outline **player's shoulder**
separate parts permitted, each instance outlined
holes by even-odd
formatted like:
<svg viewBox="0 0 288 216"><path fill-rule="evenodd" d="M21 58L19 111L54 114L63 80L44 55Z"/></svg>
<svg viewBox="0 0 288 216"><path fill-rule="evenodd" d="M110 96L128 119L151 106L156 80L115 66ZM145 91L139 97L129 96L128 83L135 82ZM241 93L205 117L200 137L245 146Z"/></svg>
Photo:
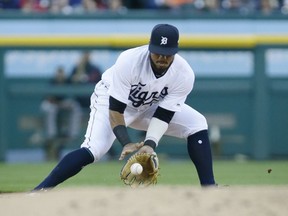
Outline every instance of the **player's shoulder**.
<svg viewBox="0 0 288 216"><path fill-rule="evenodd" d="M174 60L177 64L177 66L181 66L189 68L191 68L191 67L186 60L186 59L183 58L180 54L176 54Z"/></svg>
<svg viewBox="0 0 288 216"><path fill-rule="evenodd" d="M194 76L194 72L191 66L190 65L181 55L177 54L176 54L174 58L173 65L174 69L177 71L181 71L182 74Z"/></svg>

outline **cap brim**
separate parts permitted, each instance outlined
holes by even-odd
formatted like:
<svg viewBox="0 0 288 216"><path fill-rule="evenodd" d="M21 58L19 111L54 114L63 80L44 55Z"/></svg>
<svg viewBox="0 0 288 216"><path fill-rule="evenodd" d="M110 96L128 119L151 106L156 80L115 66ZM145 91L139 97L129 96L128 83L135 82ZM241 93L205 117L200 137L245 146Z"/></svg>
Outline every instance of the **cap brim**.
<svg viewBox="0 0 288 216"><path fill-rule="evenodd" d="M170 47L161 47L150 44L149 46L149 50L152 54L153 53L161 55L175 55L178 51L178 47L168 48Z"/></svg>

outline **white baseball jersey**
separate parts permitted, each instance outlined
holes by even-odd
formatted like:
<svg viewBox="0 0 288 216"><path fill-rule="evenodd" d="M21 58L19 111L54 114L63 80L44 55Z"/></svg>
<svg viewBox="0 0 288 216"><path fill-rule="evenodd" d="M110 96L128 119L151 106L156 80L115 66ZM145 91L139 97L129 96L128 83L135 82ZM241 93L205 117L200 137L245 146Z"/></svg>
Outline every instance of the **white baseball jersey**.
<svg viewBox="0 0 288 216"><path fill-rule="evenodd" d="M151 67L149 56L148 46L147 45L124 51L119 57L114 65L103 74L102 79L110 84L109 94L116 99L124 103L129 107L137 109L138 111L145 110L155 103L159 103L159 106L168 110L175 111L180 111L185 101L187 96L193 88L194 80L194 74L191 68L183 58L176 54L172 64L164 76L156 79Z"/></svg>
<svg viewBox="0 0 288 216"><path fill-rule="evenodd" d="M97 84L91 97L90 116L85 136L85 140L81 146L89 149L97 162L110 149L115 139L115 136L111 128L109 118L109 95L128 105L124 113L124 117L126 125L135 129L146 131L153 115L158 106L171 111L176 111L165 134L180 138L186 138L190 135L208 128L205 117L197 111L184 103L193 86L195 77L193 71L187 62L180 56L176 54L173 62L166 73L161 78L156 78L151 67L149 56L148 46L143 46L127 50L121 53L114 65L103 73L102 80ZM143 140L135 140L138 142Z"/></svg>

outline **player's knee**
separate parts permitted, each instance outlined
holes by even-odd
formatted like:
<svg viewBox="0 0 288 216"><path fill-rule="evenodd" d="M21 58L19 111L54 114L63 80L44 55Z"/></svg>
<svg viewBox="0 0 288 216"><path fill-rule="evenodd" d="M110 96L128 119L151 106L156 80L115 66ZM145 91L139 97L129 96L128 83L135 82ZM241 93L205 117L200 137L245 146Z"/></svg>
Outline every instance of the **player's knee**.
<svg viewBox="0 0 288 216"><path fill-rule="evenodd" d="M199 124L202 125L203 125L203 126L206 130L208 126L206 117L203 115L201 113L198 117Z"/></svg>
<svg viewBox="0 0 288 216"><path fill-rule="evenodd" d="M206 119L204 115L200 114L193 120L198 123L195 124L194 122L192 127L190 127L190 132L189 130L188 136L193 135L191 134L195 134L201 131L208 130L208 124Z"/></svg>
<svg viewBox="0 0 288 216"><path fill-rule="evenodd" d="M202 130L201 130L193 134L189 135L188 139L188 143L192 143L203 144L209 143L209 141L208 130L206 129Z"/></svg>
<svg viewBox="0 0 288 216"><path fill-rule="evenodd" d="M103 154L101 154L101 153L95 146L94 144L93 146L88 144L89 143L84 142L81 146L81 148L86 148L94 158L94 162L96 162L100 160L102 158Z"/></svg>

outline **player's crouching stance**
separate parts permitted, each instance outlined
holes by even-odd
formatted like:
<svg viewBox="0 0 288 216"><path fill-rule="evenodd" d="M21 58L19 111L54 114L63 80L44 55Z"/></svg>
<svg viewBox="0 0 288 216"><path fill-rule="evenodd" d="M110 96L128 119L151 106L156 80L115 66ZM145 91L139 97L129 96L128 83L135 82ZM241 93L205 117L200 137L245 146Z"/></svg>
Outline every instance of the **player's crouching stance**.
<svg viewBox="0 0 288 216"><path fill-rule="evenodd" d="M194 72L186 61L178 53L178 45L179 33L176 27L166 24L159 24L154 27L152 31L149 45L141 46L122 52L113 66L103 73L102 79L96 86L91 98L91 111L85 138L80 148L67 154L44 180L34 190L52 188L80 172L83 167L91 163L99 161L103 155L107 153L116 137L123 146L119 160L123 160L127 155L133 152L144 152L153 153L159 141L164 134L180 138L187 139L188 152L197 170L201 186L215 185L213 173L211 150L207 131L208 127L205 117L197 111L185 103L186 98L193 88L194 80ZM144 142L134 144L130 139L125 126L140 130L147 131Z"/></svg>

